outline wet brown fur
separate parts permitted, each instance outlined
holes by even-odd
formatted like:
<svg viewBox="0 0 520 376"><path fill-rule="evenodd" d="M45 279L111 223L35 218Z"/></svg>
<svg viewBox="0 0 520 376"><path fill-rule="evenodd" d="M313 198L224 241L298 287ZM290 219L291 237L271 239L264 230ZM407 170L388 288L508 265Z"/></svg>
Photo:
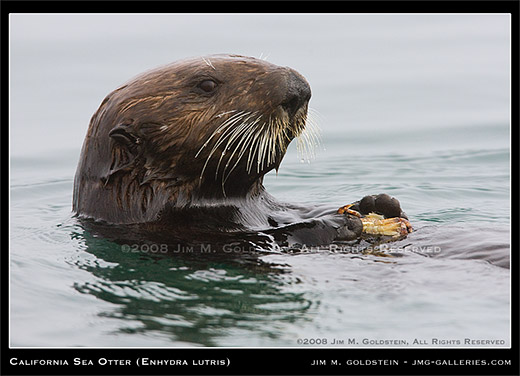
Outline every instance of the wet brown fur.
<svg viewBox="0 0 520 376"><path fill-rule="evenodd" d="M138 76L112 92L103 101L91 120L83 147L74 183L73 210L81 216L113 223L139 223L157 221L166 208L185 208L203 203L224 201L229 198L252 199L263 192L263 175L279 165L288 143L304 127L307 103L299 111L299 118L287 120L286 145L277 151L275 160L258 171L254 169L248 173L243 162L233 171L224 187L221 177L214 177L219 158L210 158L206 173L201 174L215 140L203 147L209 136L227 119L239 111L258 112L264 120L288 118L281 106L287 95L289 75L299 75L291 69L280 67L259 59L234 55L215 55L185 60L152 70ZM196 86L205 79L215 80L219 85L214 93L208 94Z"/></svg>

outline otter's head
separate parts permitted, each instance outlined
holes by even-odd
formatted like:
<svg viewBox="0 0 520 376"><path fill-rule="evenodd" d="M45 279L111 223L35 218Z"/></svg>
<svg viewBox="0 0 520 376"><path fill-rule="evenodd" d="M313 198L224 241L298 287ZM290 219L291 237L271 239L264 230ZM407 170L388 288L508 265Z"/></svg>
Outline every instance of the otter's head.
<svg viewBox="0 0 520 376"><path fill-rule="evenodd" d="M73 207L78 214L117 223L154 221L166 206L181 207L188 206L202 199L217 199L227 197L246 197L258 193L262 188L263 176L271 170L278 168L291 140L301 134L305 127L311 91L306 79L291 68L277 66L260 59L234 55L213 55L178 62L147 72L133 79L107 96L91 120L75 179Z"/></svg>

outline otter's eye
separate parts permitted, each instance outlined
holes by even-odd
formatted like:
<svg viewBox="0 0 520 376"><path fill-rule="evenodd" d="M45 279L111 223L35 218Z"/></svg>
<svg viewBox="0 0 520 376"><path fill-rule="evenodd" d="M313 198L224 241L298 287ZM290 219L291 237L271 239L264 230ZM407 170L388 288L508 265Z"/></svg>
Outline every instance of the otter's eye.
<svg viewBox="0 0 520 376"><path fill-rule="evenodd" d="M215 81L211 80L203 80L198 86L199 88L208 93L213 91L217 87L217 83Z"/></svg>

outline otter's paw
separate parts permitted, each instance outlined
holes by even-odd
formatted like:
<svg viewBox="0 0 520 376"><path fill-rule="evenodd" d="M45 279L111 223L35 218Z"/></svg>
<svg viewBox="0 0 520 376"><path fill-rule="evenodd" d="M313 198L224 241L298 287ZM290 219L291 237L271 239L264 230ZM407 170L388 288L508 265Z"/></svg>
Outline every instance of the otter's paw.
<svg viewBox="0 0 520 376"><path fill-rule="evenodd" d="M371 195L363 197L359 202L355 203L353 209L359 211L362 215L366 215L372 213L381 214L386 218L390 218L399 217L407 219L406 215L401 209L400 204L398 200L392 197L387 194L380 194L378 195Z"/></svg>
<svg viewBox="0 0 520 376"><path fill-rule="evenodd" d="M385 194L374 195L366 196L361 200L352 204L343 206L337 210L339 214L348 214L356 216L360 218L363 224L363 233L371 235L381 235L390 236L394 238L400 237L412 232L412 227L406 215L401 209L400 204L398 200Z"/></svg>

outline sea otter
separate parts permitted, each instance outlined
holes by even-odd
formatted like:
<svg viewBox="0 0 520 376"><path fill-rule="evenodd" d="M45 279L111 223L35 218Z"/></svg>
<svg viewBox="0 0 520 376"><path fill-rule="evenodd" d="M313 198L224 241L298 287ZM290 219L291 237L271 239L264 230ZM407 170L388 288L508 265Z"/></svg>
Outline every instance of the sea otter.
<svg viewBox="0 0 520 376"><path fill-rule="evenodd" d="M366 233L402 236L412 230L397 200L387 195L366 196L362 200L335 210L280 203L267 193L262 183L264 175L279 166L290 142L305 131L311 89L305 78L292 68L278 66L261 59L236 55L212 55L179 61L141 74L112 92L102 102L90 122L74 181L73 210L78 216L111 225L124 226L182 239L184 234L222 233L261 232L284 244L304 243L325 244L338 240L353 240Z"/></svg>

